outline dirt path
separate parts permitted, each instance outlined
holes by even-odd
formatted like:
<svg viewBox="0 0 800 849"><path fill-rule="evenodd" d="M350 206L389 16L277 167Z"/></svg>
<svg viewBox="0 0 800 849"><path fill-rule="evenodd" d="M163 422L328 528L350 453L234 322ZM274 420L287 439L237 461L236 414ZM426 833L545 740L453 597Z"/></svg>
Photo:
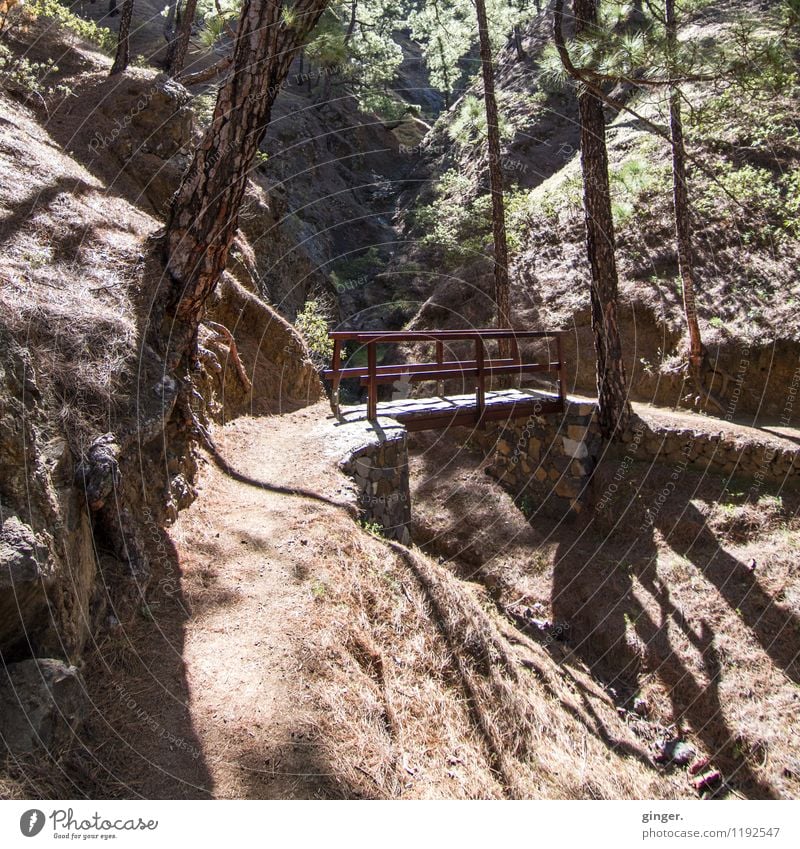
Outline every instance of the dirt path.
<svg viewBox="0 0 800 849"><path fill-rule="evenodd" d="M126 631L138 656L127 663L129 675L114 674L116 699L103 710L114 729L132 729L113 777L126 791L147 797L287 798L335 795L324 768L317 763L314 740L317 721L304 671L304 637L313 618L314 581L304 581L324 543L327 525L354 519L354 499L345 477L336 470L335 451L326 451L317 426L329 412L323 404L287 416L239 420L214 432L219 452L240 474L236 480L208 461L199 483L199 497L171 530L176 575L163 570L148 601L148 614ZM310 495L292 495L280 488L308 490Z"/></svg>

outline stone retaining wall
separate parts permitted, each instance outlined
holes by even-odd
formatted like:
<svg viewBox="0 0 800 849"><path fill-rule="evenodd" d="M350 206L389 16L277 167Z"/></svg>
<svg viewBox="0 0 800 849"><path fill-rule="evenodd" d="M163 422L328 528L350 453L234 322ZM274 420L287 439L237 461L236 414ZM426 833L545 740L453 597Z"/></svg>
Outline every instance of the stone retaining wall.
<svg viewBox="0 0 800 849"><path fill-rule="evenodd" d="M800 450L791 448L777 441L748 439L745 435L722 431L713 431L713 419L709 420L708 430L668 427L637 419L623 436L620 444L614 445L612 456L632 454L639 461L653 461L674 465L682 464L691 470L732 477L749 483L751 489L757 490L761 485L782 485L793 489L800 485Z"/></svg>
<svg viewBox="0 0 800 849"><path fill-rule="evenodd" d="M551 516L559 517L579 513L584 506L588 490L588 483L600 451L601 439L596 419L596 403L568 401L564 415L531 416L511 422L501 427L490 427L483 433L477 432L479 441L486 447L494 446L496 451L493 464L486 470L506 488L521 499L528 499L533 510Z"/></svg>
<svg viewBox="0 0 800 849"><path fill-rule="evenodd" d="M603 451L594 402L569 400L564 415L534 416L473 433L473 437L486 449L494 448L494 458L487 471L532 511L559 518L580 513L590 497L589 479ZM781 486L795 490L800 486L800 449L791 448L785 440L751 438L745 433L714 429L714 419L709 419L708 429L682 428L650 421L634 416L631 426L620 441L608 446L605 457L615 459L627 457L640 462L656 462L734 478L757 493L762 486Z"/></svg>
<svg viewBox="0 0 800 849"><path fill-rule="evenodd" d="M373 429L364 422L356 422L345 427L359 429L359 445L351 450L339 465L343 471L354 479L357 487L359 509L363 521L380 525L383 535L404 544L410 544L411 503L410 498L407 436L406 429L392 420L380 419L377 428Z"/></svg>

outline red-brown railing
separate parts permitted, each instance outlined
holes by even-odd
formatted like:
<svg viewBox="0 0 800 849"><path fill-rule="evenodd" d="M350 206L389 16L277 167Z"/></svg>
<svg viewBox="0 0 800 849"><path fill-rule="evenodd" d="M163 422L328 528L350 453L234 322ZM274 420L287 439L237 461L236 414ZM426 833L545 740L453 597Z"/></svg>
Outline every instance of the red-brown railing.
<svg viewBox="0 0 800 849"><path fill-rule="evenodd" d="M482 417L486 404L486 379L496 375L520 375L545 372L558 374L558 397L562 410L565 399L565 371L563 357L562 333L558 331L519 331L511 329L472 329L467 330L415 331L387 331L365 332L336 331L329 334L334 344L331 368L324 371L323 375L331 380L334 409L338 414L339 387L342 379L358 378L362 386L367 386L367 415L370 420L377 418L378 386L402 380L415 382L448 380L474 376L476 396L476 421ZM377 345L382 344L403 344L435 342L436 360L430 362L377 365ZM521 355L519 342L532 339L555 339L557 360L551 362L548 348L548 362L524 361ZM367 367L342 367L343 344L354 341L367 347ZM444 359L446 342L474 342L474 359ZM510 357L487 357L485 342L502 340L509 341Z"/></svg>

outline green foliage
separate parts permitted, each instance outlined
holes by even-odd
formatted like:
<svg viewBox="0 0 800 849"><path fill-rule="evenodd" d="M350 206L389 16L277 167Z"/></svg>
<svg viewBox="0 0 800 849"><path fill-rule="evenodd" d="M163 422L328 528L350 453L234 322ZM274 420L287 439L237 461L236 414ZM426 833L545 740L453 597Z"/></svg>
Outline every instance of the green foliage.
<svg viewBox="0 0 800 849"><path fill-rule="evenodd" d="M323 15L305 50L305 55L320 71L325 85L348 84L364 110L375 112L386 119L400 118L409 107L393 93L391 88L403 59L402 49L394 37L395 32L402 29L406 13L406 3L402 0L359 0L357 8L357 23L349 34L351 7L349 0L340 0L332 3Z"/></svg>
<svg viewBox="0 0 800 849"><path fill-rule="evenodd" d="M58 84L53 85L48 80L49 76L58 72L58 68L52 59L41 62L31 61L24 56L15 57L6 45L0 44L0 84L11 90L15 90L23 95L44 98L57 94L66 95L72 93L68 87Z"/></svg>
<svg viewBox="0 0 800 849"><path fill-rule="evenodd" d="M339 292L354 289L366 284L383 264L376 247L373 246L359 256L339 260L333 265L330 276L332 284Z"/></svg>
<svg viewBox="0 0 800 849"><path fill-rule="evenodd" d="M455 115L448 125L448 133L452 140L464 147L486 143L488 130L484 101L468 93L461 101ZM505 118L500 107L502 98L498 98L499 126L501 138L508 139L513 137L514 132L511 122Z"/></svg>
<svg viewBox="0 0 800 849"><path fill-rule="evenodd" d="M715 219L733 223L745 244L770 245L800 238L800 220L797 215L800 208L800 181L795 170L786 174L777 175L770 169L749 164L739 165L723 160L716 168L717 183L709 182L703 185L696 200L695 207L699 214Z"/></svg>
<svg viewBox="0 0 800 849"><path fill-rule="evenodd" d="M800 126L797 121L797 110L800 99L800 81L796 72L783 76L779 84L769 69L765 69L760 86L748 85L746 92L739 84L732 84L720 93L706 98L690 112L686 123L697 140L711 147L762 148L775 152L785 148L800 148ZM747 104L746 117L742 111L743 99Z"/></svg>
<svg viewBox="0 0 800 849"><path fill-rule="evenodd" d="M612 203L612 211L616 228L622 230L633 220L637 212L647 205L657 195L666 196L670 190L671 169L669 164L657 160L650 155L628 157L619 167L610 170L610 183ZM650 153L653 147L647 146L643 154Z"/></svg>
<svg viewBox="0 0 800 849"><path fill-rule="evenodd" d="M298 315L295 322L295 327L304 339L309 349L313 360L318 367L327 364L333 352L333 343L328 334L328 320L325 309L318 299L310 299L305 304L302 311Z"/></svg>
<svg viewBox="0 0 800 849"><path fill-rule="evenodd" d="M211 48L221 40L225 35L230 33L231 24L238 18L241 6L241 0L198 0L195 19L202 21L202 27L199 34L199 40L204 46ZM166 17L169 13L169 5L162 12L162 16Z"/></svg>
<svg viewBox="0 0 800 849"><path fill-rule="evenodd" d="M372 522L365 519L359 520L359 524L367 533L380 538L384 533L384 528L379 522Z"/></svg>
<svg viewBox="0 0 800 849"><path fill-rule="evenodd" d="M436 197L431 204L418 209L415 216L415 225L423 231L421 243L442 249L446 263L453 265L462 260L474 258L476 254L484 253L491 229L491 199L488 194L475 196L470 178L452 169L442 175L436 189Z"/></svg>
<svg viewBox="0 0 800 849"><path fill-rule="evenodd" d="M478 36L475 8L472 0L429 0L417 4L409 14L407 23L413 38L422 45L424 58L430 74L431 84L448 96L464 84L466 75L463 61L477 42ZM533 12L528 3L511 0L487 0L486 4L490 39L495 53L502 47L515 25L532 16Z"/></svg>
<svg viewBox="0 0 800 849"><path fill-rule="evenodd" d="M31 0L25 7L28 12L37 18L42 17L52 21L81 38L94 44L108 54L113 54L116 49L116 35L108 28L99 26L92 21L87 21L75 14L56 0Z"/></svg>

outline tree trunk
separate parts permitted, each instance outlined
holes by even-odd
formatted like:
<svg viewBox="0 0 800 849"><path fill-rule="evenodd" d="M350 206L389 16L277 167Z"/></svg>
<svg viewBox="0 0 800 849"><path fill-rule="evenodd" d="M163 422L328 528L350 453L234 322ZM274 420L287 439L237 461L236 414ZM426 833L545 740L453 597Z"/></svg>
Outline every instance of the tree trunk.
<svg viewBox="0 0 800 849"><path fill-rule="evenodd" d="M511 327L507 238L506 233L501 157L499 121L494 82L494 73L486 10L485 0L475 0L477 15L487 128L488 165L490 190L492 199L492 223L494 247L494 260L495 298L497 309L497 327ZM501 345L501 356L509 356L512 340L502 340Z"/></svg>
<svg viewBox="0 0 800 849"><path fill-rule="evenodd" d="M521 30L520 24L515 24L513 30L513 40L518 61L523 61L526 55L523 45Z"/></svg>
<svg viewBox="0 0 800 849"><path fill-rule="evenodd" d="M629 420L631 411L627 393L627 384L617 320L618 278L615 256L615 241L609 179L603 101L579 83L578 102L579 108L585 220L587 236L587 250L591 273L590 299L591 303L591 320L597 359L597 380L599 425L604 438L610 439L624 430ZM586 34L598 21L598 0L574 0L576 35Z"/></svg>
<svg viewBox="0 0 800 849"><path fill-rule="evenodd" d="M680 93L676 86L669 86L669 115L672 146L673 195L678 264L682 284L684 307L689 337L688 361L690 370L698 372L702 367L704 352L697 316L695 300L693 257L686 168L686 156L681 112ZM677 44L677 35L674 0L666 0L666 20L667 46L670 59L670 75L672 76L672 60Z"/></svg>
<svg viewBox="0 0 800 849"><path fill-rule="evenodd" d="M122 13L119 26L116 52L110 75L121 73L128 67L130 55L130 30L134 0L123 0Z"/></svg>
<svg viewBox="0 0 800 849"><path fill-rule="evenodd" d="M288 9L281 0L244 0L239 19L232 70L220 87L211 124L200 144L173 200L166 227L165 260L170 281L165 303L171 349L168 355L168 364L172 369L186 363L195 354L198 325L203 318L206 302L224 271L238 224L238 215L245 192L249 170L270 120L272 106L296 56L327 5L327 0L298 0Z"/></svg>
<svg viewBox="0 0 800 849"><path fill-rule="evenodd" d="M351 5L350 19L348 25L344 38L344 43L347 44L353 35L357 20L357 0L352 0Z"/></svg>
<svg viewBox="0 0 800 849"><path fill-rule="evenodd" d="M171 45L168 70L172 77L177 78L183 71L196 12L197 0L186 0L178 26L175 38Z"/></svg>

